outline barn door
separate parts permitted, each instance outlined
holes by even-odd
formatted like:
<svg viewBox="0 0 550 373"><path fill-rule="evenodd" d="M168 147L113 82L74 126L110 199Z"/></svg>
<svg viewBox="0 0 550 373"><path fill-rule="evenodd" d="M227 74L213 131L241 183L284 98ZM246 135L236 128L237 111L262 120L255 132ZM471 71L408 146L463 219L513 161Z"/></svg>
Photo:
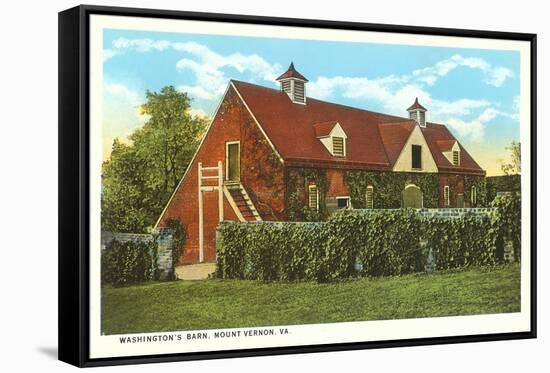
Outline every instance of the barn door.
<svg viewBox="0 0 550 373"><path fill-rule="evenodd" d="M226 144L226 159L227 171L226 173L228 181L240 181L240 146L239 142L230 142Z"/></svg>

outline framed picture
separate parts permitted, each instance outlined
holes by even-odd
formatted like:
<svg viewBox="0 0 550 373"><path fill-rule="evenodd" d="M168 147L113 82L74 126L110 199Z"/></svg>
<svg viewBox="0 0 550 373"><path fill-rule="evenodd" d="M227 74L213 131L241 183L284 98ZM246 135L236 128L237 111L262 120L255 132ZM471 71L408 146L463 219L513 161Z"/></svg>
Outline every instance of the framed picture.
<svg viewBox="0 0 550 373"><path fill-rule="evenodd" d="M78 366L90 366L528 338L536 337L536 35L528 34L107 7L81 6L59 13L59 359Z"/></svg>

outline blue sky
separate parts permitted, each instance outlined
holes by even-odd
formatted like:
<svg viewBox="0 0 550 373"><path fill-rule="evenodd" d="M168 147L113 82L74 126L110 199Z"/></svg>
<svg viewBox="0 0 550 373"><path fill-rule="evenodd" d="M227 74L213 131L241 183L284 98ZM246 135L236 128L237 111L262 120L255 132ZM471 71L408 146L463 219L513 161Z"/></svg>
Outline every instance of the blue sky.
<svg viewBox="0 0 550 373"><path fill-rule="evenodd" d="M275 78L285 71L292 60L300 73L308 77L307 96L385 113L406 116L406 109L417 97L428 110L428 121L446 124L459 140L489 174L499 174L500 161L509 158L505 148L512 140L519 141L519 52L505 51L343 42L292 40L286 39L112 30L104 30L104 90L103 137L104 157L108 157L110 146L115 137L124 138L147 120L139 114L138 107L143 102L146 90L157 90L167 85L173 85L191 96L193 112L202 115L212 115L230 79L236 79L276 88Z"/></svg>

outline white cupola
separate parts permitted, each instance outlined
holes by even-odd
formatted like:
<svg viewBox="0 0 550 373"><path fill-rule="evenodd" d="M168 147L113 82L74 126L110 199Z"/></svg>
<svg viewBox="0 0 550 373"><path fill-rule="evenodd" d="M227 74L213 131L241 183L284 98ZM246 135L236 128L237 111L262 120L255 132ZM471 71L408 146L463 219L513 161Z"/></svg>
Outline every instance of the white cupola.
<svg viewBox="0 0 550 373"><path fill-rule="evenodd" d="M426 126L426 113L427 109L420 104L418 100L418 98L416 98L414 103L407 110L409 113L409 118L415 120L418 125L423 128L427 127Z"/></svg>
<svg viewBox="0 0 550 373"><path fill-rule="evenodd" d="M305 85L308 81L303 75L296 71L292 61L287 71L277 78L276 80L280 82L281 86L281 91L285 92L289 97L293 103L302 104L306 105L306 94Z"/></svg>

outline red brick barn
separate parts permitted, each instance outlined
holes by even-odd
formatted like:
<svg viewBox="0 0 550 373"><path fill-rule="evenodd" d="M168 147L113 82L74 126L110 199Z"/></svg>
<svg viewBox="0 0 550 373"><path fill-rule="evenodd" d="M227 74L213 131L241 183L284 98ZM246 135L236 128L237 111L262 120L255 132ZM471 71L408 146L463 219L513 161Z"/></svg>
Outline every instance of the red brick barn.
<svg viewBox="0 0 550 373"><path fill-rule="evenodd" d="M215 241L216 226L221 221L299 220L323 212L324 216L339 208L450 207L467 207L475 205L478 191L472 180L484 180L485 173L444 125L426 122L426 109L416 100L408 110L408 117L398 117L313 99L306 95L307 79L291 66L279 79L280 90L233 80L229 84L210 125L194 157L157 223L161 228L169 218L179 218L186 227L188 235L181 263L212 262L216 260ZM353 174L365 181L354 185Z"/></svg>

